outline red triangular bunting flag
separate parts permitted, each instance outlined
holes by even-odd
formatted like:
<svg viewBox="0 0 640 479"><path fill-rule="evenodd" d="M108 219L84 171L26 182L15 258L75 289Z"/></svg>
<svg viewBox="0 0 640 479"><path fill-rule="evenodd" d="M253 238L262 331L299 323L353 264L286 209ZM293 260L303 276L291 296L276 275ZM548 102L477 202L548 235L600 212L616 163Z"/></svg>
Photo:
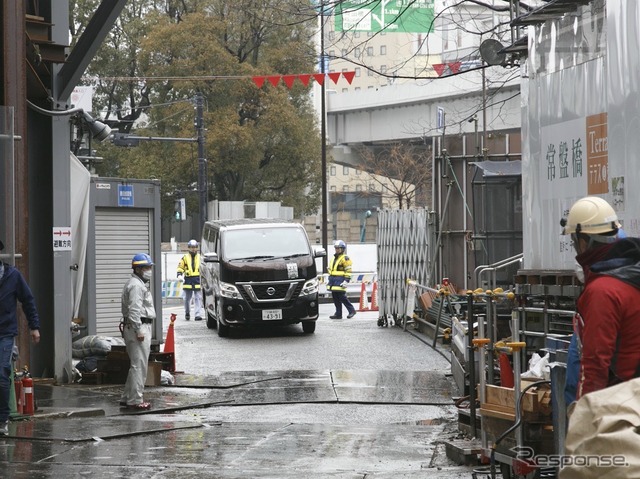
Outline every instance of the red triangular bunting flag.
<svg viewBox="0 0 640 479"><path fill-rule="evenodd" d="M460 69L461 65L461 62L452 62L454 63L449 63L448 65L450 69L453 74L457 74Z"/></svg>
<svg viewBox="0 0 640 479"><path fill-rule="evenodd" d="M253 82L255 83L258 88L261 88L263 85L266 78L267 77L261 76L254 76L256 77L252 77Z"/></svg>
<svg viewBox="0 0 640 479"><path fill-rule="evenodd" d="M346 79L349 84L351 84L353 79L355 75L355 71L351 71L349 72L342 72L342 76Z"/></svg>
<svg viewBox="0 0 640 479"><path fill-rule="evenodd" d="M296 75L283 75L282 78L283 81L289 89L291 89L296 78Z"/></svg>
<svg viewBox="0 0 640 479"><path fill-rule="evenodd" d="M310 74L301 74L299 75L298 76L299 80L302 82L305 87L308 86L310 79L312 75Z"/></svg>
<svg viewBox="0 0 640 479"><path fill-rule="evenodd" d="M325 77L325 75L323 74L313 74L313 78L321 85L323 85Z"/></svg>
<svg viewBox="0 0 640 479"><path fill-rule="evenodd" d="M446 69L446 64L433 64L433 67L436 72L438 76L441 76L444 71L445 67Z"/></svg>
<svg viewBox="0 0 640 479"><path fill-rule="evenodd" d="M279 76L271 76L267 77L268 81L275 87L277 86L279 82L281 77Z"/></svg>
<svg viewBox="0 0 640 479"><path fill-rule="evenodd" d="M340 77L341 73L337 72L333 72L335 73L329 73L328 75L330 79L335 83L336 85Z"/></svg>

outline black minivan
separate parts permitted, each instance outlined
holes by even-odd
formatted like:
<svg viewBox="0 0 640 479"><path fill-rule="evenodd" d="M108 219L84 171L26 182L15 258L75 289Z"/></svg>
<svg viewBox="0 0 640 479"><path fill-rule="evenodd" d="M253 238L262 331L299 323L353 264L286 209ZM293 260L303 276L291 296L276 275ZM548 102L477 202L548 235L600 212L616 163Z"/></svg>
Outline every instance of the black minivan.
<svg viewBox="0 0 640 479"><path fill-rule="evenodd" d="M220 337L228 336L231 326L302 323L304 333L311 333L315 331L318 314L318 275L314 258L326 256L324 248L313 250L302 224L274 219L238 219L207 221L203 228L201 247L202 263L200 267L201 285L207 317L207 326L212 329L216 328Z"/></svg>

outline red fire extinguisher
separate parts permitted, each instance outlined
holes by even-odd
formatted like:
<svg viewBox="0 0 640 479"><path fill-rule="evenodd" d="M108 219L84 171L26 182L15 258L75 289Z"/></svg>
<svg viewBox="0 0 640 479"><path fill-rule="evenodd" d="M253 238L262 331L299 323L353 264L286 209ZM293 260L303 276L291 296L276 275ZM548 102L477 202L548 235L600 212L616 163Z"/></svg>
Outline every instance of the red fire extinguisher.
<svg viewBox="0 0 640 479"><path fill-rule="evenodd" d="M31 376L28 371L28 369L25 365L24 370L24 376L22 380L22 385L24 398L23 405L23 415L34 415L34 389L33 380Z"/></svg>
<svg viewBox="0 0 640 479"><path fill-rule="evenodd" d="M23 403L24 405L23 396L23 392L22 377L20 373L15 369L14 376L15 395L16 401L16 405L17 413L21 415L23 414Z"/></svg>

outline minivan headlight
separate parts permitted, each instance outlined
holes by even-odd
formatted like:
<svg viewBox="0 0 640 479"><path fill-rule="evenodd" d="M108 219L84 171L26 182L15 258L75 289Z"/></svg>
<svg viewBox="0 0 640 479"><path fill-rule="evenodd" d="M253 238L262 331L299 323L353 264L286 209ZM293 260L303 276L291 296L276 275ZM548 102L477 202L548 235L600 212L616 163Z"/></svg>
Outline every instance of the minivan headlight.
<svg viewBox="0 0 640 479"><path fill-rule="evenodd" d="M238 289L233 285L228 283L220 282L220 295L223 297L228 298L232 298L236 299L240 297L240 294Z"/></svg>
<svg viewBox="0 0 640 479"><path fill-rule="evenodd" d="M304 285L300 294L301 296L312 295L317 293L318 291L319 282L317 278L317 277L310 280L306 281Z"/></svg>

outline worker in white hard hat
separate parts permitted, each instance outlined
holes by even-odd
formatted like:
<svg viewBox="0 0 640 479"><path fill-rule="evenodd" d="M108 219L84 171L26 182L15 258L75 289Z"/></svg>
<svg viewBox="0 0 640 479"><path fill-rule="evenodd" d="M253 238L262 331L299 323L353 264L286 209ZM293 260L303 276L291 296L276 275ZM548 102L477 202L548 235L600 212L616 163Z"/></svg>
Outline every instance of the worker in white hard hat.
<svg viewBox="0 0 640 479"><path fill-rule="evenodd" d="M177 279L183 283L182 287L184 299L185 320L189 320L192 300L194 304L195 321L203 320L204 312L202 301L199 266L200 268L201 258L198 251L199 245L194 238L187 243L188 252L181 258L177 268Z"/></svg>
<svg viewBox="0 0 640 479"><path fill-rule="evenodd" d="M576 394L577 399L584 395L636 377L640 368L640 240L636 238L618 238L620 224L616 213L610 204L600 197L589 196L576 201L571 208L566 219L562 219L563 234L571 236L577 259L584 272L584 288L577 302L577 311L575 329L581 344L580 369Z"/></svg>
<svg viewBox="0 0 640 479"><path fill-rule="evenodd" d="M347 297L346 293L347 285L351 279L352 267L352 262L346 253L346 243L340 239L334 242L335 255L329 263L328 270L329 275L327 289L331 291L336 313L330 316L330 319L342 319L342 306L344 305L347 311L347 318L352 318L356 313L355 309Z"/></svg>

